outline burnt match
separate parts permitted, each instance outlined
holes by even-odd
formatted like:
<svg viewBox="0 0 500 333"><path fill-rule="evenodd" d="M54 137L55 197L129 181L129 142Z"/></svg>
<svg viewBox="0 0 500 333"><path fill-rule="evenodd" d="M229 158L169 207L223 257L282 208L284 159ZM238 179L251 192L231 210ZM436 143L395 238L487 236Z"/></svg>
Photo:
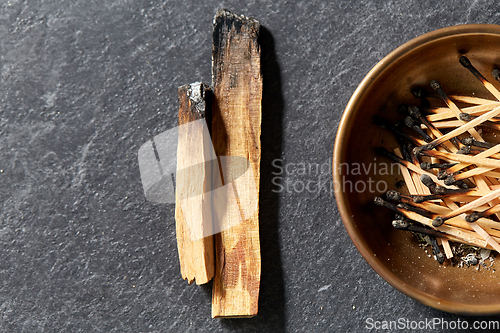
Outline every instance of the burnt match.
<svg viewBox="0 0 500 333"><path fill-rule="evenodd" d="M411 91L414 96L420 99L441 99L448 107L429 105L425 117L417 106L399 105L397 112L406 115L394 124L383 118L375 116L374 120L376 124L393 132L400 146L393 153L382 147L376 148L376 153L388 158L392 161L399 164L406 187L402 186L401 191L388 190L384 196L385 200L380 197L373 199L376 204L396 212L397 216L392 225L398 229L407 230L426 235L427 241L433 248L433 253L441 264L446 258L439 247L436 238L442 239L442 244L448 258L452 257L449 242L457 242L500 251L500 158L500 144L495 143L491 135L487 136L488 140L484 140L482 135L500 129L500 92L488 82L466 57L460 57L460 63L478 78L487 89L496 97L498 101L478 97L455 94L447 95L440 83L435 80L429 81L433 92L418 88ZM495 69L492 74L500 83L500 70ZM472 105L461 109L458 105Z"/></svg>

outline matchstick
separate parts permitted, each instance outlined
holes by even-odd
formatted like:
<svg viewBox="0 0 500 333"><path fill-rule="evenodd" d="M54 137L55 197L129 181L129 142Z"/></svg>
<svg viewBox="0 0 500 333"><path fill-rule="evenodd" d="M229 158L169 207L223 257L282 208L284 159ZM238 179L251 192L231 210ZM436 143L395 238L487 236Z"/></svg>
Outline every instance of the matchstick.
<svg viewBox="0 0 500 333"><path fill-rule="evenodd" d="M418 151L432 149L436 147L444 142L465 132L471 129L485 121L496 116L500 114L500 106L472 120L442 136L429 143L424 146L417 147ZM482 138L479 139L475 137L476 140L482 141Z"/></svg>
<svg viewBox="0 0 500 333"><path fill-rule="evenodd" d="M428 121L434 124L439 121L451 119L456 119L455 113L448 108L436 108L429 110L435 113L429 115L425 117ZM500 106L500 102L496 101L492 101L491 103L485 104L475 106L467 107L461 109L462 113L467 113L473 116L478 116L490 111L499 106Z"/></svg>
<svg viewBox="0 0 500 333"><path fill-rule="evenodd" d="M456 105L446 94L439 83L435 80L431 80L430 84L432 88L436 91L441 98L447 105L454 114L455 112L455 116L462 121L462 117L466 116L466 117L470 116L466 113L463 113ZM467 130L473 137L480 141L482 140L482 139L478 132L472 127Z"/></svg>
<svg viewBox="0 0 500 333"><path fill-rule="evenodd" d="M454 154L432 150L424 150L419 153L425 156L436 157L442 159L450 161L454 161L466 163L471 164L475 164L476 166L480 166L494 168L500 168L500 160L490 158L486 158L475 156L464 155L458 154Z"/></svg>
<svg viewBox="0 0 500 333"><path fill-rule="evenodd" d="M382 128L386 129L392 132L395 136L403 139L410 142L415 146L419 146L426 143L425 140L419 139L414 137L397 127L386 119L380 116L376 115L372 117L372 119L374 123Z"/></svg>
<svg viewBox="0 0 500 333"><path fill-rule="evenodd" d="M500 189L493 191L487 195L486 195L475 200L445 215L436 217L432 223L434 227L438 227L442 225L444 221L451 218L467 212L472 210L476 207L480 206L490 201L499 197L500 195Z"/></svg>
<svg viewBox="0 0 500 333"><path fill-rule="evenodd" d="M469 222L475 222L480 218L489 216L497 213L500 212L500 205L496 205L480 212L474 212L466 216L466 221Z"/></svg>
<svg viewBox="0 0 500 333"><path fill-rule="evenodd" d="M260 182L261 136L261 118L262 82L260 62L260 48L258 40L260 25L255 19L239 16L225 10L220 10L214 19L212 71L215 100L212 126L214 147L218 156L242 156L248 159L250 176L237 178L223 187L236 195L238 200L228 204L221 219L231 225L236 221L242 220L228 230L224 230L216 235L216 268L213 286L212 301L212 317L217 318L248 318L257 315L261 273L261 262L259 232L259 214L258 197ZM230 178L232 165L228 158L224 167Z"/></svg>
<svg viewBox="0 0 500 333"><path fill-rule="evenodd" d="M412 117L408 116L406 118L405 116L404 122L407 127L412 129L416 132L427 142L431 142L432 140L432 138L419 127L415 122Z"/></svg>
<svg viewBox="0 0 500 333"><path fill-rule="evenodd" d="M460 64L469 70L483 85L496 99L500 101L500 92L472 65L469 59L465 56L461 56L459 60Z"/></svg>

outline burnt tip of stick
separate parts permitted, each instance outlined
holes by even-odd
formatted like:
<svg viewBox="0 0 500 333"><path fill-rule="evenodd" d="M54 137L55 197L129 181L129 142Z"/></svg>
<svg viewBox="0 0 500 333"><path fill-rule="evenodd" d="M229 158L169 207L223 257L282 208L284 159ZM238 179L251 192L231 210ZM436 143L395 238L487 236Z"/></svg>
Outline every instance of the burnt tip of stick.
<svg viewBox="0 0 500 333"><path fill-rule="evenodd" d="M377 196L375 198L374 196L374 201L375 205L380 206L384 206L384 202L385 202L381 197Z"/></svg>
<svg viewBox="0 0 500 333"><path fill-rule="evenodd" d="M399 203L398 202L397 207L405 210L411 210L411 208L409 204L405 203Z"/></svg>
<svg viewBox="0 0 500 333"><path fill-rule="evenodd" d="M453 176L455 175L449 175L449 177L448 175L444 181L444 184L449 186L454 184L456 181L455 177Z"/></svg>
<svg viewBox="0 0 500 333"><path fill-rule="evenodd" d="M430 83L431 88L435 90L437 90L441 88L441 86L439 82L435 80L431 80Z"/></svg>
<svg viewBox="0 0 500 333"><path fill-rule="evenodd" d="M427 162L421 162L420 164L420 168L424 170L432 169L431 168L431 163Z"/></svg>
<svg viewBox="0 0 500 333"><path fill-rule="evenodd" d="M440 170L437 174L436 176L439 180L443 180L447 178L448 176L448 174L446 170Z"/></svg>
<svg viewBox="0 0 500 333"><path fill-rule="evenodd" d="M408 112L410 116L417 119L421 117L421 113L417 106L409 106L408 108Z"/></svg>
<svg viewBox="0 0 500 333"><path fill-rule="evenodd" d="M465 67L468 68L472 66L472 65L470 61L466 56L461 56L459 59L460 64Z"/></svg>
<svg viewBox="0 0 500 333"><path fill-rule="evenodd" d="M439 226L443 225L444 221L442 217L439 216L433 219L435 220L432 221L432 225L435 227L441 227Z"/></svg>
<svg viewBox="0 0 500 333"><path fill-rule="evenodd" d="M492 76L498 81L500 81L500 70L496 68L495 67L492 71Z"/></svg>
<svg viewBox="0 0 500 333"><path fill-rule="evenodd" d="M436 194L440 195L445 194L446 194L447 190L448 190L447 188L440 185L436 185L435 190Z"/></svg>
<svg viewBox="0 0 500 333"><path fill-rule="evenodd" d="M439 264L443 264L446 258L444 254L441 252L440 252L436 254L435 253L436 259L437 260Z"/></svg>
<svg viewBox="0 0 500 333"><path fill-rule="evenodd" d="M465 220L470 223L476 222L480 217L480 214L477 212L473 212L473 213L466 215Z"/></svg>
<svg viewBox="0 0 500 333"><path fill-rule="evenodd" d="M395 229L403 230L408 228L409 224L407 221L401 220L395 220L391 222L393 223L392 224Z"/></svg>
<svg viewBox="0 0 500 333"><path fill-rule="evenodd" d="M463 112L459 114L459 119L462 121L468 122L472 120L472 116L470 114Z"/></svg>
<svg viewBox="0 0 500 333"><path fill-rule="evenodd" d="M415 195L413 198L413 202L416 203L421 203L425 201L427 199L423 196L419 195Z"/></svg>
<svg viewBox="0 0 500 333"><path fill-rule="evenodd" d="M475 140L474 139L470 137L465 137L467 138L464 138L461 140L463 144L469 146L473 144Z"/></svg>
<svg viewBox="0 0 500 333"><path fill-rule="evenodd" d="M436 185L434 181L432 179L428 174L423 174L420 176L420 180L425 186L430 187L432 187Z"/></svg>
<svg viewBox="0 0 500 333"><path fill-rule="evenodd" d="M390 191L386 192L386 197L388 200L395 201L400 201L401 199L401 193L397 191L393 190L388 190Z"/></svg>
<svg viewBox="0 0 500 333"><path fill-rule="evenodd" d="M425 150L424 147L425 146L417 146L419 147L415 147L413 150L414 155L418 157L419 156L421 156L423 151Z"/></svg>
<svg viewBox="0 0 500 333"><path fill-rule="evenodd" d="M463 145L465 146L463 146L458 150L457 150L456 154L468 155L471 151L471 146Z"/></svg>
<svg viewBox="0 0 500 333"><path fill-rule="evenodd" d="M407 127L412 128L415 124L415 122L413 118L409 116L408 116L404 118L404 122Z"/></svg>

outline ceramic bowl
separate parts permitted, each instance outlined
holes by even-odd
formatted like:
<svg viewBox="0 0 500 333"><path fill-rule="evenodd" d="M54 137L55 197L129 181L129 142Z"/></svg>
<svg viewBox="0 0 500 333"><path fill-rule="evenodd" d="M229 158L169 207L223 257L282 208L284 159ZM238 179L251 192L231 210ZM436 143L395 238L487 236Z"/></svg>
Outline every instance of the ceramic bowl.
<svg viewBox="0 0 500 333"><path fill-rule="evenodd" d="M500 314L500 271L440 265L434 258L428 256L410 233L394 229L391 224L394 214L388 210L374 205L373 198L389 189L396 189L396 183L402 179L397 167L391 166L389 161L376 155L374 147L383 146L391 150L398 146L391 134L373 124L372 117L377 114L394 121L403 117L397 113L397 107L402 104L419 104L419 100L410 93L412 89L418 87L428 87L432 79L439 81L448 94L463 93L480 97L493 98L473 75L459 63L459 57L465 54L479 70L500 89L500 84L490 77L494 66L500 68L500 25L460 25L446 28L427 33L404 44L382 59L365 77L352 96L345 110L337 133L333 159L333 177L337 203L345 227L357 249L378 274L399 291L429 306L449 312L465 314Z"/></svg>

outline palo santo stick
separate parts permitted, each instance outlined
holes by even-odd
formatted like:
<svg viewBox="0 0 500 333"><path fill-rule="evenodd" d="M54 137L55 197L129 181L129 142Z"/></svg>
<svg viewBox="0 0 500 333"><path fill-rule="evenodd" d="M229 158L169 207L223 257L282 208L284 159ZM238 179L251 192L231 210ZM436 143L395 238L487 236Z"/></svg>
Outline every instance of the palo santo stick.
<svg viewBox="0 0 500 333"><path fill-rule="evenodd" d="M471 129L485 121L496 116L500 114L500 106L476 118L453 130L439 138L436 139L430 143L423 146L416 148L421 148L418 150L425 150L434 148L446 141L459 135ZM483 141L482 138L478 139L475 139L479 141Z"/></svg>
<svg viewBox="0 0 500 333"><path fill-rule="evenodd" d="M235 15L229 11L220 10L214 19L212 72L215 99L212 130L214 146L218 155L247 157L251 176L234 180L225 187L237 194L237 203L229 203L222 220L226 221L243 220L231 228L216 235L216 270L214 280L212 298L212 318L248 318L257 315L261 272L261 263L259 233L259 218L258 199L260 176L261 142L260 144L262 84L260 65L260 48L258 43L259 23L253 19ZM229 161L226 166L230 176L232 166Z"/></svg>
<svg viewBox="0 0 500 333"><path fill-rule="evenodd" d="M206 103L205 96L209 88L199 82L183 86L178 89L178 93L180 105L178 117L179 121L178 134L177 170L176 189L176 204L175 211L177 243L182 277L190 283L203 284L208 282L213 278L215 265L214 260L214 245L212 233L206 234L205 229L211 229L212 220L209 209L210 203L205 201L205 194L209 189L210 168L211 163L205 163L215 158L208 129L203 126L206 115Z"/></svg>

